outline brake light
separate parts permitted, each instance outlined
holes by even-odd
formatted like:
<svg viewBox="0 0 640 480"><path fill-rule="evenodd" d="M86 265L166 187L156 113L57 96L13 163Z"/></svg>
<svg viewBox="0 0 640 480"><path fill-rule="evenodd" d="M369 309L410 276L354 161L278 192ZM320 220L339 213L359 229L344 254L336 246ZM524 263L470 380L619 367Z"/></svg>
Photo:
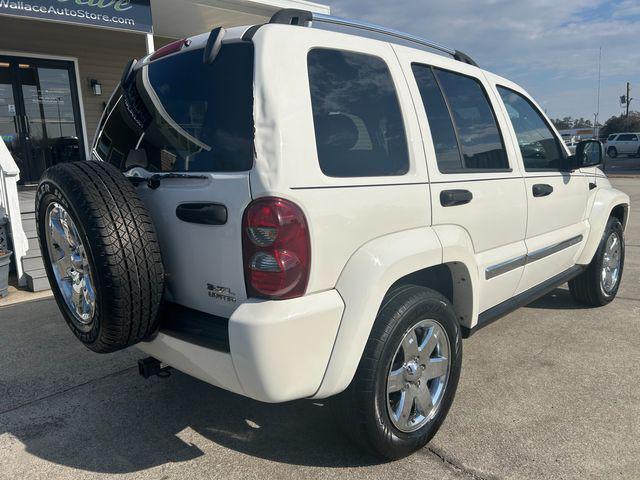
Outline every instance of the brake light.
<svg viewBox="0 0 640 480"><path fill-rule="evenodd" d="M304 214L298 206L285 199L273 197L265 197L252 202L245 211L243 221L243 249L245 276L248 296L275 299L289 299L304 295L308 282L310 267L310 243L308 227Z"/></svg>
<svg viewBox="0 0 640 480"><path fill-rule="evenodd" d="M170 43L160 48L153 53L150 58L150 62L155 60L163 57L180 51L184 46L188 46L190 42L186 39L183 39Z"/></svg>

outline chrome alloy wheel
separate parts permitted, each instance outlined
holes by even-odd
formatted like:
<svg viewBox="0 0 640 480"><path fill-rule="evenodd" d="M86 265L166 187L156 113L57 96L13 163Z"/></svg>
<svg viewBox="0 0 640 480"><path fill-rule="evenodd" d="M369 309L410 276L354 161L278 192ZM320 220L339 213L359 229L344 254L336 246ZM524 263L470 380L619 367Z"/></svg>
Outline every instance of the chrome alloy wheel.
<svg viewBox="0 0 640 480"><path fill-rule="evenodd" d="M430 319L425 319L411 327L404 335L396 351L388 374L386 392L388 414L395 427L406 433L418 430L434 417L437 412L445 392L450 372L450 343L447 333L437 321Z"/></svg>
<svg viewBox="0 0 640 480"><path fill-rule="evenodd" d="M45 217L46 239L47 247L53 272L58 286L67 306L73 315L74 322L79 329L86 332L90 330L96 307L96 297L92 272L87 257L85 249L74 221L64 207L57 203L51 203L48 207Z"/></svg>
<svg viewBox="0 0 640 480"><path fill-rule="evenodd" d="M614 290L618 283L619 279L621 263L621 240L619 234L616 232L612 232L606 242L602 264L601 279L602 290L607 294L609 294Z"/></svg>

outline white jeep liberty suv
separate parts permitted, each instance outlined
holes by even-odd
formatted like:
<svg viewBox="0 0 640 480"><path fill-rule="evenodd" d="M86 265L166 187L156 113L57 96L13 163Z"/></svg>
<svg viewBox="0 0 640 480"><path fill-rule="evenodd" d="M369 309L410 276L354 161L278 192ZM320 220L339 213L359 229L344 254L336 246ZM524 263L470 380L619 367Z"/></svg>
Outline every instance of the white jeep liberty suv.
<svg viewBox="0 0 640 480"><path fill-rule="evenodd" d="M568 281L575 300L598 307L615 299L624 262L624 232L629 212L629 196L613 188L601 170L602 145L595 141L580 142L575 155L569 155L557 131L529 95L516 84L480 69L468 55L397 31L303 11L278 11L269 24L223 29L173 43L128 66L99 123L91 161L54 166L45 173L36 196L39 236L55 298L71 330L88 348L104 354L135 345L150 356L139 364L145 377L170 366L219 387L265 402L334 397L332 403L348 434L375 454L392 460L424 447L441 425L454 399L462 361L462 337Z"/></svg>

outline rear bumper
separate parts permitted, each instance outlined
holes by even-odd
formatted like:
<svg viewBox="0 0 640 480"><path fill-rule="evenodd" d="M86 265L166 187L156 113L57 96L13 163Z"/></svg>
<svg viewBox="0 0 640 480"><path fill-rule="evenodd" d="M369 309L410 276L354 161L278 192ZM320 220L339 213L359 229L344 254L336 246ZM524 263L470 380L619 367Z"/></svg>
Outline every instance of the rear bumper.
<svg viewBox="0 0 640 480"><path fill-rule="evenodd" d="M234 312L228 322L228 352L211 348L206 343L190 341L188 337L177 335L169 330L162 330L154 340L136 345L142 351L175 368L211 384L257 400L271 403L288 401L312 396L318 390L330 358L344 308L344 304L336 289L291 300L279 301L250 300L240 305Z"/></svg>

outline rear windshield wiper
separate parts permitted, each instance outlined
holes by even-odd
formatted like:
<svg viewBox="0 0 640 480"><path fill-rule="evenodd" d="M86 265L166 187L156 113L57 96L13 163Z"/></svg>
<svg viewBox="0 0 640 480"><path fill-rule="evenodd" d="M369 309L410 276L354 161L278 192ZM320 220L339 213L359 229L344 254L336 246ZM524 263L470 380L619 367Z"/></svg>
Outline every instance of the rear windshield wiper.
<svg viewBox="0 0 640 480"><path fill-rule="evenodd" d="M165 179L207 179L208 177L204 175L194 175L183 173L168 173L164 174L154 174L146 178L144 177L129 177L133 184L137 186L146 181L147 187L153 190L157 189L161 185L161 181Z"/></svg>

